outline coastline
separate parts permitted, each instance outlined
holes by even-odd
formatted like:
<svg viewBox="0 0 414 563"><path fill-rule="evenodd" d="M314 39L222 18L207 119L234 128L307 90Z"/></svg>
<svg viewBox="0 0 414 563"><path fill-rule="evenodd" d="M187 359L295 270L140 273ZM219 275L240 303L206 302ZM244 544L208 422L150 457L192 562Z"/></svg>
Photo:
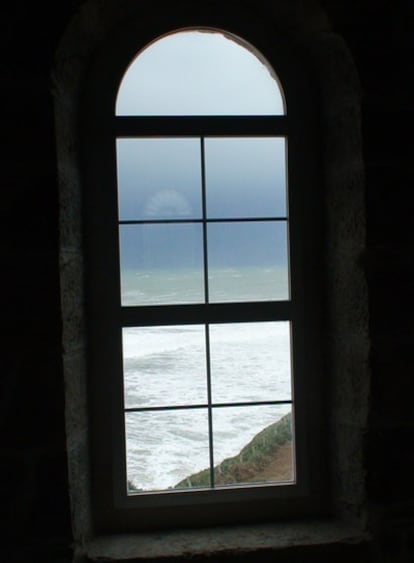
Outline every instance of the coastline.
<svg viewBox="0 0 414 563"><path fill-rule="evenodd" d="M256 435L237 455L224 460L214 468L215 486L259 482L279 482L293 480L292 434L291 427L291 414L289 413L276 422L268 426ZM205 469L187 477L176 484L173 488L210 487L210 469Z"/></svg>

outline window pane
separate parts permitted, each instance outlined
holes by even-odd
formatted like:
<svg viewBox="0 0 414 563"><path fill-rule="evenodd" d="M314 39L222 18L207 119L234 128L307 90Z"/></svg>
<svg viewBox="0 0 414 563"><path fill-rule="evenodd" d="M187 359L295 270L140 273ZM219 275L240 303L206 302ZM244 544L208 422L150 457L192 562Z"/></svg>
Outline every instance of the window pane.
<svg viewBox="0 0 414 563"><path fill-rule="evenodd" d="M207 138L205 142L207 218L286 217L286 183L285 138Z"/></svg>
<svg viewBox="0 0 414 563"><path fill-rule="evenodd" d="M257 482L271 482L292 481L294 476L292 426L291 422L290 405L282 406L264 406L217 408L213 412L215 474L216 486Z"/></svg>
<svg viewBox="0 0 414 563"><path fill-rule="evenodd" d="M200 224L146 224L144 225L120 225L121 290L122 305L137 305L187 303L191 303L204 301L203 262L202 238L202 228Z"/></svg>
<svg viewBox="0 0 414 563"><path fill-rule="evenodd" d="M213 403L224 402L280 400L291 400L290 326L290 322L265 322L263 323L243 323L210 325L210 353L212 392Z"/></svg>
<svg viewBox="0 0 414 563"><path fill-rule="evenodd" d="M285 300L289 298L287 246L287 228L286 221L278 222L213 223L208 225L209 298L211 302L241 301Z"/></svg>
<svg viewBox="0 0 414 563"><path fill-rule="evenodd" d="M238 38L234 38L229 34L203 29L182 31L170 34L154 42L141 51L128 68L122 80L117 97L116 115L278 115L286 113L280 87L270 66L264 63L261 55L256 55L253 49Z"/></svg>
<svg viewBox="0 0 414 563"><path fill-rule="evenodd" d="M198 410L160 411L155 412L125 413L128 488L130 493L136 490L163 490L174 487L180 482L192 474L209 466L209 455L208 422L207 410Z"/></svg>
<svg viewBox="0 0 414 563"><path fill-rule="evenodd" d="M179 219L188 218L201 218L201 171L200 140L191 138L181 139L170 138L166 139L117 139L117 160L118 180L119 220Z"/></svg>
<svg viewBox="0 0 414 563"><path fill-rule="evenodd" d="M125 405L127 408L200 404L206 404L207 398L206 373L205 332L204 326L187 325L183 326L137 327L123 329L123 352Z"/></svg>

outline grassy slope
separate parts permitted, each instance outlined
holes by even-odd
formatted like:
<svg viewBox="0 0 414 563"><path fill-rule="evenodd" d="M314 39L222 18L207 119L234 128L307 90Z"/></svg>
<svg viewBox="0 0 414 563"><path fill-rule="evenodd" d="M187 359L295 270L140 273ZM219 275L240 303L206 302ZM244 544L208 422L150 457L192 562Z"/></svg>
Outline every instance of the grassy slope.
<svg viewBox="0 0 414 563"><path fill-rule="evenodd" d="M214 468L215 481L216 485L226 485L236 483L243 483L255 481L255 476L259 474L273 459L278 448L292 440L291 421L291 415L287 414L278 421L270 425L264 429L251 440L236 456L226 459ZM186 478L178 483L174 488L201 487L210 487L210 474L209 469L205 469Z"/></svg>

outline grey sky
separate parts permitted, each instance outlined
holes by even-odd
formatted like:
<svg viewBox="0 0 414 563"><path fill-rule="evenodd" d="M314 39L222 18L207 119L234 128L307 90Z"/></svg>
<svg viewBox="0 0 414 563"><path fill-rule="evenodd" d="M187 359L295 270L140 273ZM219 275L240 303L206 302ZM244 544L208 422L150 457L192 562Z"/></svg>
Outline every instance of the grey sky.
<svg viewBox="0 0 414 563"><path fill-rule="evenodd" d="M278 115L285 113L282 96L277 82L266 65L250 50L220 33L188 31L167 36L143 50L130 65L120 86L116 109L118 115ZM117 140L119 220L186 219L200 219L202 215L201 143L199 138L133 138ZM207 138L205 142L206 208L207 219L258 218L286 217L286 147L284 138L269 137ZM202 270L203 254L202 227L200 223L174 224L160 225L124 225L120 227L121 261L122 269L138 271L167 268L171 270L190 267ZM287 221L242 221L209 224L207 231L209 268L261 266L281 266L287 269Z"/></svg>
<svg viewBox="0 0 414 563"><path fill-rule="evenodd" d="M121 139L117 140L119 215L121 220L164 219L200 219L202 214L201 161L200 139L194 138L178 139L174 138L136 139ZM285 140L281 138L206 138L205 144L206 190L207 218L283 217L286 213Z"/></svg>
<svg viewBox="0 0 414 563"><path fill-rule="evenodd" d="M121 83L116 106L116 114L121 115L279 115L284 113L284 106L279 86L268 67L251 51L223 34L215 32L186 31L169 35L153 43L142 51L138 55L129 66Z"/></svg>

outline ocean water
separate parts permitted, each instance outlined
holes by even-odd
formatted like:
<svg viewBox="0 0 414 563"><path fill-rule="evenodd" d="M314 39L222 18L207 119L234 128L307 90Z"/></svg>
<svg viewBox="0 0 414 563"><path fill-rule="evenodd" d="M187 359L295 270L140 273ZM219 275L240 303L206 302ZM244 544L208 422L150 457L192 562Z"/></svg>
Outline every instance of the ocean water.
<svg viewBox="0 0 414 563"><path fill-rule="evenodd" d="M203 271L201 267L192 269L186 268L166 270L145 270L139 271L123 270L121 274L121 293L122 305L127 306L169 304L205 303ZM274 265L263 267L228 267L210 268L208 277L209 295L209 302L284 300L289 298L288 268Z"/></svg>
<svg viewBox="0 0 414 563"><path fill-rule="evenodd" d="M289 412L291 405L262 405L232 406L234 402L289 401L292 397L290 322L277 322L168 326L123 328L124 396L125 408L146 408L145 412L125 412L127 463L127 478L139 490L164 490L172 487L187 476L209 467L211 453L215 466L228 457L236 455L257 433ZM197 302L203 299L203 287L198 286L198 274L186 271L173 274L157 272L124 273L122 281L124 305ZM251 268L246 271L223 270L214 272L211 279L222 280L217 286L217 301L228 301L236 291L239 300L285 299L287 295L287 277L285 271L274 269L255 271ZM207 362L210 366L211 419L213 440L209 442L209 424Z"/></svg>

